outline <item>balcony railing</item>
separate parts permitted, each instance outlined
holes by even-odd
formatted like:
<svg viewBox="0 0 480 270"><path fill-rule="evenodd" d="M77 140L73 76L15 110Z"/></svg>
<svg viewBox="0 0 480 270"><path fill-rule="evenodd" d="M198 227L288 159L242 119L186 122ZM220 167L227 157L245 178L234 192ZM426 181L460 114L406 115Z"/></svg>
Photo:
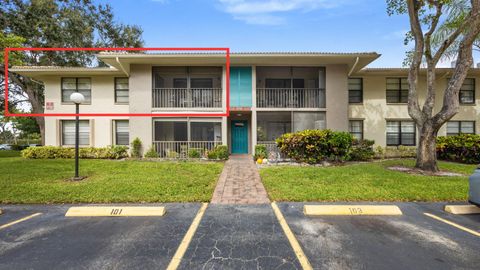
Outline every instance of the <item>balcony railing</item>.
<svg viewBox="0 0 480 270"><path fill-rule="evenodd" d="M206 157L206 152L214 149L217 145L221 145L223 143L220 141L154 141L153 144L160 158L184 158L182 159L191 158L199 158Z"/></svg>
<svg viewBox="0 0 480 270"><path fill-rule="evenodd" d="M152 107L155 108L222 108L222 88L154 88L152 92Z"/></svg>
<svg viewBox="0 0 480 270"><path fill-rule="evenodd" d="M257 96L257 107L262 108L325 108L325 89L315 88L257 88L256 92Z"/></svg>

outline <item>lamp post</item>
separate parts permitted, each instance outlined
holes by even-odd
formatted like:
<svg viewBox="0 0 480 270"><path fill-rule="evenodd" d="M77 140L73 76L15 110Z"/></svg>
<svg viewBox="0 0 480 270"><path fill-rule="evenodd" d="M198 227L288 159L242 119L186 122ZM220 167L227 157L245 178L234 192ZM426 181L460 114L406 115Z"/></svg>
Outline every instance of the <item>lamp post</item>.
<svg viewBox="0 0 480 270"><path fill-rule="evenodd" d="M79 106L85 99L83 95L81 93L75 92L70 95L70 97L71 101L75 103L76 109L75 133L75 175L73 179L75 181L81 180L84 178L79 176Z"/></svg>

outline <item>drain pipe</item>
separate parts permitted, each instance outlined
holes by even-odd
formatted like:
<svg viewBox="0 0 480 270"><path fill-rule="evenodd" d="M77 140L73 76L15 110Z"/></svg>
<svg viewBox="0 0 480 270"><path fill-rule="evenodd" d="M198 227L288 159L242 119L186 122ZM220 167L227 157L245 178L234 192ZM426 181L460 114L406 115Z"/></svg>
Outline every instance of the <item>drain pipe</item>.
<svg viewBox="0 0 480 270"><path fill-rule="evenodd" d="M119 57L116 57L116 61L119 65L121 69L125 74L128 78L129 76L129 74L128 73L119 60Z"/></svg>
<svg viewBox="0 0 480 270"><path fill-rule="evenodd" d="M350 77L357 65L359 61L359 57L357 56L353 66L352 67L349 72L348 75Z"/></svg>

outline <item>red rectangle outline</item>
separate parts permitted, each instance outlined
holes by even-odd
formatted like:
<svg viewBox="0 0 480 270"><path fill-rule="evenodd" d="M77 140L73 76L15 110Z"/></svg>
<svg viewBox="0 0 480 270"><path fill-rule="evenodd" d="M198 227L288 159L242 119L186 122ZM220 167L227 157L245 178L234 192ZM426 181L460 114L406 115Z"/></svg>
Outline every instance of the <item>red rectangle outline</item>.
<svg viewBox="0 0 480 270"><path fill-rule="evenodd" d="M185 48L181 47L179 48L5 48L4 54L5 74L5 112L4 116L21 117L37 117L60 116L99 116L103 117L114 116L151 117L228 117L230 114L230 48ZM8 112L8 57L10 51L225 51L226 55L226 113L194 113L196 114L188 113L126 113L81 113L77 114L73 113L47 113L39 114L29 113L21 114Z"/></svg>

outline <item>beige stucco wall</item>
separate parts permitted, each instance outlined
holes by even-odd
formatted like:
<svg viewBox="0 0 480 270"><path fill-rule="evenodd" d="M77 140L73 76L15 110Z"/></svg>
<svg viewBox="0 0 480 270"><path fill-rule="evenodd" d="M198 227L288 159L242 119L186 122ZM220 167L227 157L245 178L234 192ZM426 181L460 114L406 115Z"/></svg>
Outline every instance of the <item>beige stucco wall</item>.
<svg viewBox="0 0 480 270"><path fill-rule="evenodd" d="M128 105L118 105L114 104L114 76L89 76L91 79L91 88L92 102L88 105L80 105L80 113L128 113ZM80 117L80 119L90 120L90 128L91 132L90 139L91 145L99 147L114 144L113 127L113 119L128 119L128 117ZM45 113L75 113L75 105L71 104L61 104L61 76L49 76L40 79L45 83L45 102L54 102L54 110L45 110ZM45 117L45 141L46 145L60 145L61 141L60 136L61 120L73 120L75 117Z"/></svg>
<svg viewBox="0 0 480 270"><path fill-rule="evenodd" d="M410 120L408 113L408 109L406 104L387 104L386 99L386 77L405 77L405 75L401 76L370 75L366 76L354 76L363 78L363 104L349 104L348 118L353 119L364 120L364 138L375 140L376 145L386 146L386 121L390 119L393 120ZM480 120L479 122L480 111L479 101L480 90L477 82L475 91L476 105L461 105L460 112L451 120L461 120L476 121L476 131L480 131ZM436 111L440 110L442 103L444 90L447 85L447 78L438 76L436 83ZM419 99L422 105L425 98L426 88L425 77L421 77L419 87ZM446 124L439 131L440 136L446 135ZM478 83L479 78L469 77L469 78L475 78Z"/></svg>
<svg viewBox="0 0 480 270"><path fill-rule="evenodd" d="M326 65L326 80L325 84L326 94L326 127L329 129L341 131L348 131L348 72L347 65Z"/></svg>
<svg viewBox="0 0 480 270"><path fill-rule="evenodd" d="M130 100L129 113L147 113L152 111L152 65L131 65L130 70L130 77L129 81L130 93ZM152 117L132 117L130 121L130 139L131 141L137 137L141 139L145 151L147 151L153 141Z"/></svg>

